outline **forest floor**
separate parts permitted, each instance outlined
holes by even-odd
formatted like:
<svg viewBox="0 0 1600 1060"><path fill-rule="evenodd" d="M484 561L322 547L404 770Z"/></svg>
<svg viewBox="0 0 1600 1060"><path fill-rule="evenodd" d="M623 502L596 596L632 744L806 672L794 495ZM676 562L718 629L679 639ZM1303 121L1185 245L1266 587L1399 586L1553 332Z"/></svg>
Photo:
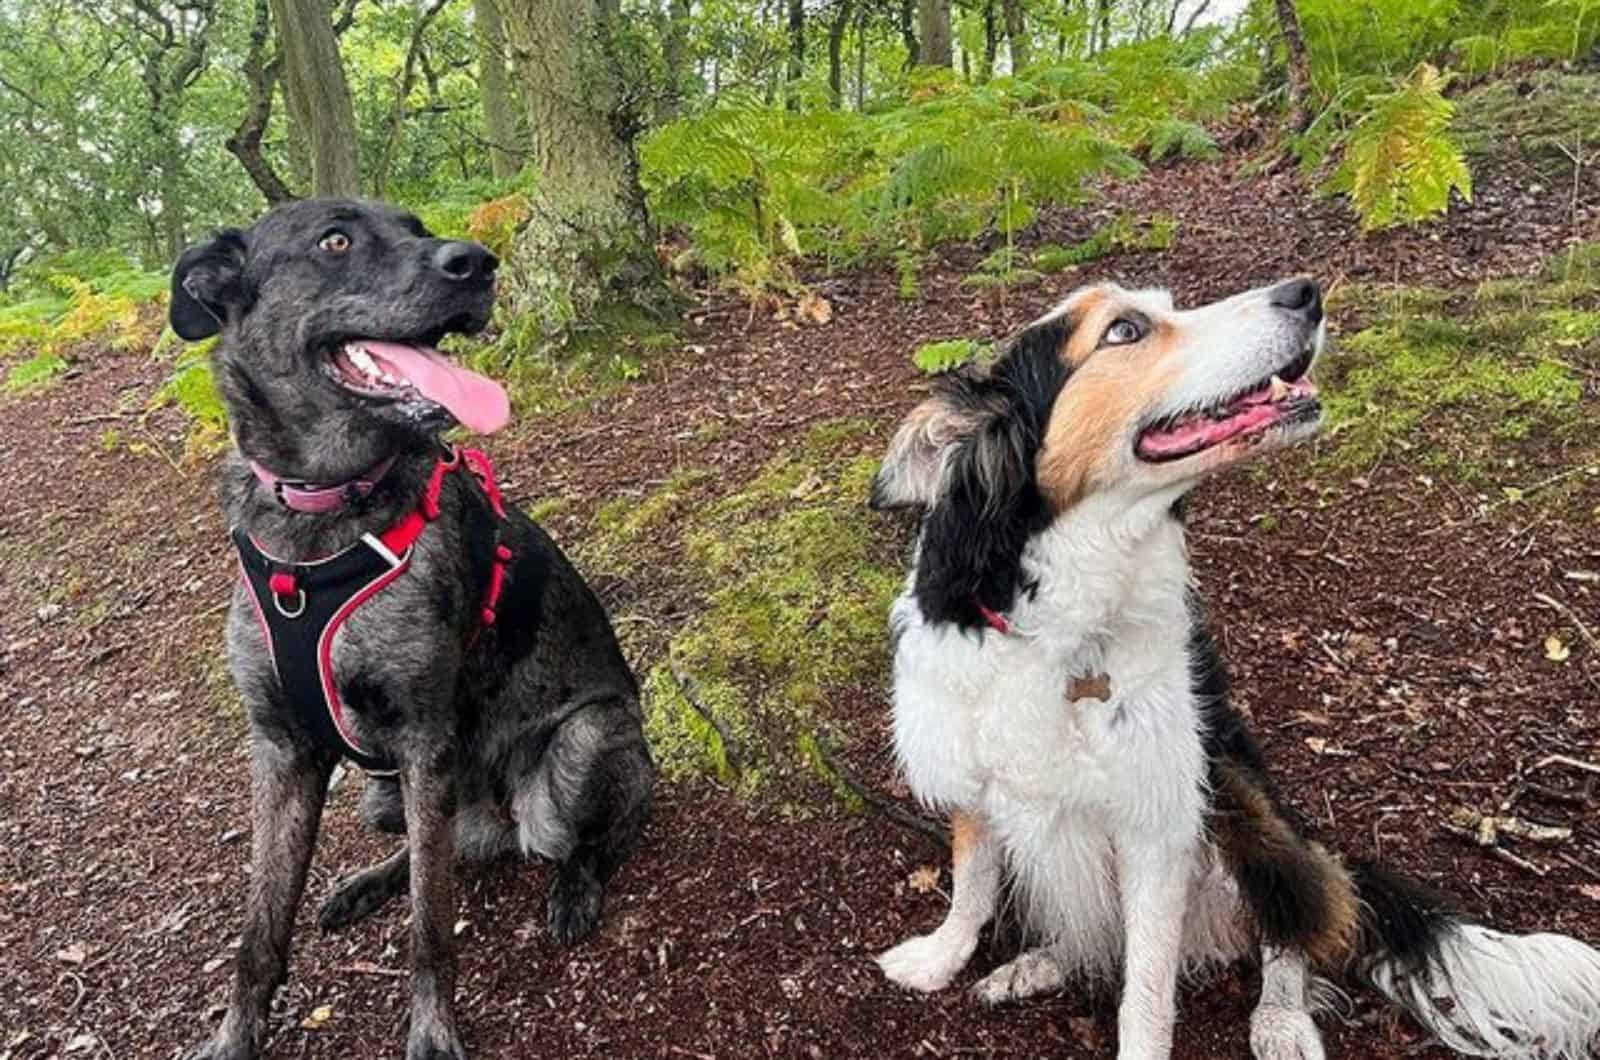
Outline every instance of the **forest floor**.
<svg viewBox="0 0 1600 1060"><path fill-rule="evenodd" d="M627 382L568 377L490 446L514 500L535 512L602 591L648 693L651 736L667 776L644 846L614 881L601 934L572 950L558 949L542 929L548 867L508 863L468 874L461 901L459 1011L477 1056L803 1057L1106 1056L1115 1048L1114 995L1085 989L991 1013L961 990L1009 955L1014 934L998 931L950 991L915 997L885 982L869 957L942 918L948 879L939 842L862 805L860 791L907 803L890 761L884 610L905 558L911 528L865 511L865 484L895 422L928 388L909 355L932 339L1003 337L1091 278L1169 286L1182 305L1305 271L1331 286L1333 347L1319 371L1337 426L1315 442L1201 487L1189 511L1196 577L1247 709L1286 794L1319 838L1349 855L1381 859L1456 896L1467 913L1513 929L1561 931L1600 943L1600 778L1551 757L1600 762L1600 250L1600 179L1530 173L1526 155L1480 158L1475 201L1430 227L1363 237L1343 204L1310 197L1295 172L1260 172L1241 154L1156 169L1090 208L1051 214L1033 240L1071 243L1121 211L1176 220L1175 239L1004 290L961 283L993 246L956 246L930 258L910 299L887 268L807 278L832 308L829 324L802 323L714 295L689 313L675 347L643 357L641 377ZM236 574L214 498L214 462L185 455L186 422L173 408L146 411L170 367L144 353L105 349L78 356L73 374L37 395L0 401L0 687L0 1059L172 1057L215 1025L232 973L249 844L243 720L220 660L222 614ZM390 843L361 830L353 777L332 798L268 1047L271 1057L393 1057L404 1047L407 910L399 902L344 936L318 937L314 906L338 878L386 853ZM1256 973L1244 966L1184 988L1177 1057L1245 1057ZM1416 1028L1355 989L1350 1008L1322 1020L1332 1057L1437 1057ZM1564 841L1480 847L1447 827L1463 808L1572 828Z"/></svg>

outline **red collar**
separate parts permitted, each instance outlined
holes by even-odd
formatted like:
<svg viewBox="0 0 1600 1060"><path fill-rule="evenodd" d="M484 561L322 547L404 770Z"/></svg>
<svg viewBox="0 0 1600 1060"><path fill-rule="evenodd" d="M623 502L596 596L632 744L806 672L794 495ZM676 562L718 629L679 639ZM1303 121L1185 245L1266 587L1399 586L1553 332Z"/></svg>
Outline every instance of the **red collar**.
<svg viewBox="0 0 1600 1060"><path fill-rule="evenodd" d="M1012 627L1008 619L1002 614L988 608L980 601L974 598L974 605L982 617L989 626L1003 635L1009 635L1012 631Z"/></svg>

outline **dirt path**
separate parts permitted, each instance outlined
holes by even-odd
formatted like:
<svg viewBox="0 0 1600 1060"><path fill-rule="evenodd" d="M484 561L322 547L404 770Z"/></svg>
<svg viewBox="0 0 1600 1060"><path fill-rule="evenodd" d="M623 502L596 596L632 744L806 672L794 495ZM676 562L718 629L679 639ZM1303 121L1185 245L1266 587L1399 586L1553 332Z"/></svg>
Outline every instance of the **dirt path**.
<svg viewBox="0 0 1600 1060"><path fill-rule="evenodd" d="M242 721L219 661L221 607L233 576L206 466L181 461L183 423L170 411L138 418L165 369L140 354L104 351L46 395L0 403L0 460L9 480L0 509L0 955L0 1058L170 1057L213 1025L228 984L247 856ZM1357 474L1309 473L1305 454L1207 488L1194 505L1195 564L1238 682L1292 803L1343 851L1381 857L1458 895L1468 910L1514 928L1558 930L1600 941L1600 847L1594 783L1559 767L1525 774L1552 753L1594 760L1600 750L1600 660L1577 644L1567 666L1547 661L1542 639L1562 622L1536 592L1600 617L1600 589L1565 573L1600 569L1600 529L1582 510L1478 513L1478 497L1398 456ZM559 952L541 931L546 869L506 865L471 878L462 901L460 1004L477 1056L825 1057L1106 1056L1115 1037L1112 1000L1080 991L999 1014L979 1010L958 991L917 999L886 986L867 956L938 921L946 899L909 886L912 870L943 861L935 845L884 820L829 808L796 818L735 800L707 781L667 789L643 850L616 881L602 938ZM569 497L551 528L567 544L582 538L600 501L645 491L682 467L708 468L731 486L823 418L868 417L880 439L922 386L907 359L916 343L956 335L1002 336L1088 274L1171 284L1182 298L1212 295L1292 271L1429 283L1526 272L1570 234L1562 224L1520 223L1555 211L1523 190L1480 184L1480 207L1439 228L1362 242L1336 205L1311 204L1278 176L1244 185L1224 163L1162 171L1115 202L1176 213L1181 234L1170 251L1127 254L997 299L958 284L986 248L958 248L925 272L920 300L903 302L884 272L818 281L836 311L832 325L800 328L730 308L697 314L683 349L596 410L518 426L493 446L518 498ZM358 1058L396 1055L404 1043L406 914L394 907L345 937L318 938L307 905L269 1055ZM1179 1057L1245 1057L1253 972L1223 974L1185 993ZM1544 876L1469 846L1440 828L1454 803L1490 809L1515 796L1517 812L1579 830L1562 848L1522 850ZM1417 1032L1360 997L1345 1020L1325 1019L1331 1056L1416 1057ZM881 681L837 691L835 721L856 731L852 768L891 784ZM354 822L352 780L330 806L309 895L385 851ZM1055 236L1084 235L1109 208L1057 218ZM963 985L1007 955L1005 942L984 946ZM647 580L636 606L670 613ZM333 1010L326 1023L303 1026L320 1005ZM1492 196L1523 197L1509 213ZM1595 194L1577 220L1593 225Z"/></svg>

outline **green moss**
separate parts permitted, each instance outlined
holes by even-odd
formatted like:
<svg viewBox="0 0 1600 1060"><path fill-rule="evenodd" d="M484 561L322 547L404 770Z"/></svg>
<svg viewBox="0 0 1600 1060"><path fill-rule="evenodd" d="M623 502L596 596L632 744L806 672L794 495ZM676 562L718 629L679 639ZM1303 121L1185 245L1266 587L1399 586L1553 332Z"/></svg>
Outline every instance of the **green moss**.
<svg viewBox="0 0 1600 1060"><path fill-rule="evenodd" d="M526 507L525 511L529 518L536 523L542 523L551 519L569 509L572 503L570 498L560 495L541 499Z"/></svg>
<svg viewBox="0 0 1600 1060"><path fill-rule="evenodd" d="M714 680L696 683L693 702L667 662L653 667L644 681L645 731L655 763L670 781L708 775L727 785L750 785L758 779L758 774L742 772L737 750L729 745L748 730L737 690L725 682Z"/></svg>
<svg viewBox="0 0 1600 1060"><path fill-rule="evenodd" d="M1408 448L1426 420L1430 434L1442 432L1452 444L1433 448L1432 455L1445 454L1439 469L1470 479L1495 462L1494 442L1529 440L1542 432L1565 433L1582 421L1583 369L1562 356L1592 356L1600 331L1600 313L1559 303L1552 286L1522 279L1481 284L1465 306L1449 292L1426 289L1385 290L1361 302L1376 315L1372 324L1345 341L1325 374L1328 419L1339 440L1331 459L1350 466L1370 463L1392 444Z"/></svg>

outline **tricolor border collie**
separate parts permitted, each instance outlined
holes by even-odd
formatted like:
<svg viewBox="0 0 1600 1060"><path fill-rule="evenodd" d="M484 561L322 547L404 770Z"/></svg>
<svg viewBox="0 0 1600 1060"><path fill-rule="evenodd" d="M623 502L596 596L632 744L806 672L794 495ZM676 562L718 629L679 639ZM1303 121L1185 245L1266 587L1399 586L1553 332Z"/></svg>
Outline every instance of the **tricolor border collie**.
<svg viewBox="0 0 1600 1060"><path fill-rule="evenodd" d="M1058 990L1075 978L1122 978L1117 1055L1124 1060L1155 1060L1170 1054L1180 977L1260 950L1263 992L1251 1020L1251 1047L1258 1060L1312 1060L1324 1055L1312 1017L1315 976L1361 979L1407 1010L1448 1046L1474 1056L1587 1058L1600 1035L1600 952L1566 936L1511 936L1464 920L1438 898L1376 866L1344 861L1308 838L1277 796L1257 745L1228 701L1225 675L1191 589L1179 499L1207 474L1314 434L1322 414L1309 371L1326 333L1319 287L1301 278L1181 312L1166 294L1101 285L1080 290L1021 334L988 373L958 377L912 412L894 438L874 489L874 506L915 508L923 517L911 574L892 611L895 751L916 796L953 816L953 891L948 915L933 934L909 939L878 957L889 979L920 992L943 989L965 965L1007 882L1035 946L977 983L975 995L992 1005Z"/></svg>

